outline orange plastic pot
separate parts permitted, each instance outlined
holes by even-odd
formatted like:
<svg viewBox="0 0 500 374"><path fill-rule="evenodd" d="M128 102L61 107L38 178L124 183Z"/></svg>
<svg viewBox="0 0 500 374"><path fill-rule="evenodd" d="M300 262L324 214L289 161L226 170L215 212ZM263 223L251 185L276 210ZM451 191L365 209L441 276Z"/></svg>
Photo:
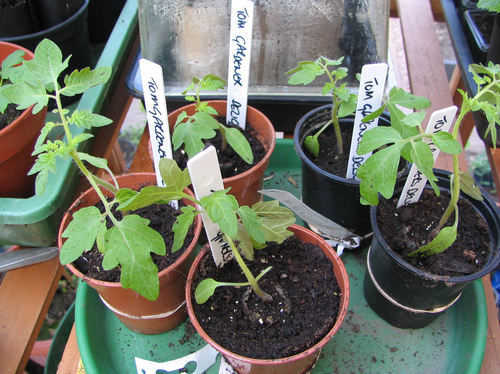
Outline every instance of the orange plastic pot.
<svg viewBox="0 0 500 374"><path fill-rule="evenodd" d="M339 329L342 324L347 312L350 294L350 289L348 276L343 263L335 251L319 236L313 232L301 226L293 225L290 228L294 233L297 238L303 242L312 243L320 247L332 264L332 268L342 293L339 308L339 313L336 321L334 325L326 335L318 342L307 350L295 355L278 359L255 359L242 356L230 351L216 343L203 329L198 321L193 309L193 281L199 265L203 257L210 253L208 247L204 247L202 251L199 253L189 271L186 288L186 299L188 312L191 322L200 336L209 344L222 354L226 360L238 374L300 374L305 373L313 367L323 346L329 342Z"/></svg>
<svg viewBox="0 0 500 374"><path fill-rule="evenodd" d="M45 121L46 112L46 108L35 115L32 114L32 106L23 112L19 117L0 131L0 196L5 197L15 197L20 198L27 197L33 194L34 190L34 176L27 176L28 171L30 170L34 162L34 157L31 156L36 140ZM0 64L9 55L13 52L20 49L25 52L24 58L28 60L34 57L32 52L20 46L10 43L0 41Z"/></svg>
<svg viewBox="0 0 500 374"><path fill-rule="evenodd" d="M131 330L146 334L155 334L164 332L174 328L184 321L187 315L186 313L184 292L186 281L186 277L194 256L194 251L201 229L201 219L198 215L195 220L193 241L180 257L167 268L159 272L160 286L160 293L158 299L154 301L148 300L132 290L123 288L119 282L107 282L90 278L83 274L71 264L67 265L70 271L78 277L86 282L97 291L104 304ZM58 244L60 249L64 241L62 234L72 218L72 214L82 207L94 205L98 202L98 196L92 188L82 194L70 207L64 216L60 226L58 237ZM137 190L146 185L156 184L156 178L154 173L135 173L118 176L119 187L127 187ZM185 200L186 204L193 204L189 201Z"/></svg>
<svg viewBox="0 0 500 374"><path fill-rule="evenodd" d="M261 142L266 150L264 157L258 163L248 170L235 176L223 179L224 187L226 188L231 187L230 193L235 196L240 205L251 205L259 201L261 197L258 192L262 187L264 173L267 167L271 155L275 147L276 139L275 129L269 119L260 111L248 105L247 114L247 121L257 133L257 137ZM195 103L182 107L169 114L168 121L172 132L178 116L181 112L186 111L189 116L195 113ZM226 116L226 100L214 100L207 103L216 110L220 116Z"/></svg>

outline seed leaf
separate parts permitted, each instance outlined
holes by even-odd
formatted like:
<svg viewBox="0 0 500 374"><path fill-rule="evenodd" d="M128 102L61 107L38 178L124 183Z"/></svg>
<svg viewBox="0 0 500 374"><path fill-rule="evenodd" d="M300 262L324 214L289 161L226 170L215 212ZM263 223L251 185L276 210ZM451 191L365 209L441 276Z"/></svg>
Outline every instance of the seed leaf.
<svg viewBox="0 0 500 374"><path fill-rule="evenodd" d="M248 164L252 164L254 159L251 147L247 140L243 134L239 129L233 127L225 128L225 133L226 139L228 143L235 152Z"/></svg>
<svg viewBox="0 0 500 374"><path fill-rule="evenodd" d="M185 206L181 208L181 214L177 217L172 229L174 233L174 240L171 251L174 252L178 251L184 243L187 234L193 222L196 215L196 209L191 206Z"/></svg>

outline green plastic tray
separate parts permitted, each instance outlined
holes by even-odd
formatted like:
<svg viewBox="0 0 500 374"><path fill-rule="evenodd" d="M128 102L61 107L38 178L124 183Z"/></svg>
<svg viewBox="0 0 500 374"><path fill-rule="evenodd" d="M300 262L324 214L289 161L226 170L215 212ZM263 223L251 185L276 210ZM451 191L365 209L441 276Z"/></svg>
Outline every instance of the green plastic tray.
<svg viewBox="0 0 500 374"><path fill-rule="evenodd" d="M68 161L62 161L57 164L56 173L50 175L47 189L43 196L34 196L27 198L0 198L0 245L15 244L27 246L47 246L55 242L60 219L69 204L78 180L75 167ZM127 57L127 48L134 35L133 31L137 22L137 0L128 0L98 60L97 66L119 66L122 59ZM103 106L104 101L112 83L118 75L115 68L108 84L90 90L83 95L78 104L78 108L99 112Z"/></svg>
<svg viewBox="0 0 500 374"><path fill-rule="evenodd" d="M393 327L380 318L368 307L363 295L363 280L365 272L366 249L344 253L342 258L349 273L351 289L351 296L348 314L340 330L324 348L316 367L312 370L313 374L376 373L435 374L478 373L483 359L487 333L487 314L484 292L481 281L476 281L466 288L457 304L427 327L419 330L404 330ZM76 324L78 343L83 363L87 374L107 373L136 374L134 357L160 362L179 358L197 350L205 345L198 335L186 333L184 324L172 331L158 335L144 335L131 332L102 304L95 291L82 282L78 289L76 303ZM299 195L301 176L300 163L294 151L292 140L278 140L266 176L274 176L265 182L265 188L282 188ZM209 374L218 374L220 356L217 363L208 370Z"/></svg>

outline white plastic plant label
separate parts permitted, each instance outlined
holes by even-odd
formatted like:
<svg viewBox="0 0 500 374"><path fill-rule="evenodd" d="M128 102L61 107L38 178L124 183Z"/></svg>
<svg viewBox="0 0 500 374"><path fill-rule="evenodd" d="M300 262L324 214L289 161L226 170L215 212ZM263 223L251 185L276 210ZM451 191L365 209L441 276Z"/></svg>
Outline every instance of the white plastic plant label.
<svg viewBox="0 0 500 374"><path fill-rule="evenodd" d="M172 158L172 152L169 128L162 69L160 65L146 59L140 58L139 62L146 109L147 119L154 160L154 165L157 178L158 184L163 186L163 182L159 170L159 160L162 158Z"/></svg>
<svg viewBox="0 0 500 374"><path fill-rule="evenodd" d="M224 187L218 161L216 150L212 145L188 160L187 165L188 170L192 183L195 195L198 200L211 194L212 192L224 189ZM217 267L222 266L232 258L232 252L229 244L225 242L217 224L213 223L207 215L203 213L202 216L203 224L209 243L214 261Z"/></svg>
<svg viewBox="0 0 500 374"><path fill-rule="evenodd" d="M371 154L359 155L357 153L358 146L366 131L378 125L378 117L369 122L363 123L362 119L380 107L382 102L388 69L387 63L378 63L376 64L367 64L362 67L355 117L347 170L346 177L348 179L356 178L357 172L359 168Z"/></svg>
<svg viewBox="0 0 500 374"><path fill-rule="evenodd" d="M227 109L226 121L228 125L235 125L244 129L246 125L246 120L250 66L253 23L254 5L253 1L247 0L232 0L231 15L230 37L228 71L228 86Z"/></svg>
<svg viewBox="0 0 500 374"><path fill-rule="evenodd" d="M427 178L419 171L416 165L412 165L408 176L397 204L398 208L404 205L408 205L418 201L422 193L427 182ZM449 131L457 110L457 106L452 106L433 112L431 116L425 132L429 134L433 134L442 131ZM433 155L434 161L435 162L440 152L440 150L434 145L430 139L424 139L430 147Z"/></svg>
<svg viewBox="0 0 500 374"><path fill-rule="evenodd" d="M148 127L153 154L154 167L158 186L164 187L165 186L159 170L159 162L161 158L173 158L166 102L162 67L158 64L141 57L139 64L143 89L147 118ZM178 201L173 201L169 204L177 210L178 206Z"/></svg>
<svg viewBox="0 0 500 374"><path fill-rule="evenodd" d="M204 374L211 366L215 364L218 353L214 348L209 345L207 345L199 350L186 356L174 360L163 362L155 362L135 357L135 361L137 374L156 374L160 371L167 372L182 372L181 370L185 368L188 364L192 362L196 363L196 368L193 374Z"/></svg>
<svg viewBox="0 0 500 374"><path fill-rule="evenodd" d="M221 360L219 370L219 374L238 374L229 364L225 359L224 356L221 355Z"/></svg>

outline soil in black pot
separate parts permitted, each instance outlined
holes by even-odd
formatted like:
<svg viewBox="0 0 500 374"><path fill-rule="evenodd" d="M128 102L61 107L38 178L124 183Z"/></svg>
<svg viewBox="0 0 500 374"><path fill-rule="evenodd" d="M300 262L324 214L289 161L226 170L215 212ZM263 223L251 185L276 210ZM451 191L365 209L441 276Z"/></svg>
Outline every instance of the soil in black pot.
<svg viewBox="0 0 500 374"><path fill-rule="evenodd" d="M246 287L219 287L211 298L205 304L197 304L194 300L194 310L198 320L206 333L219 344L229 350L247 357L268 359L286 357L302 352L323 338L333 326L337 318L340 300L340 292L331 264L319 247L301 242L293 236L280 245L273 243L263 250L256 251L255 261L247 262L254 276L269 266L273 267L259 282L262 289L272 295L273 299L271 303L264 302ZM234 259L221 269L217 269L211 256L205 256L201 263L197 277L193 282L194 288L204 278L210 277L219 281L240 282L246 281Z"/></svg>
<svg viewBox="0 0 500 374"><path fill-rule="evenodd" d="M235 127L240 129L250 144L254 156L254 160L252 164L246 163L228 144L224 150L222 150L222 138L220 131L216 131L217 135L211 139L205 140L205 146L213 145L216 149L222 175L223 178L228 178L247 171L263 159L266 153L264 146L257 137L257 132L247 123L246 128L242 129L236 126L231 126L227 125L227 127ZM174 159L182 170L185 168L188 160L187 155L182 149L182 148L174 152ZM219 118L216 119L221 123L226 123L226 118Z"/></svg>
<svg viewBox="0 0 500 374"><path fill-rule="evenodd" d="M398 197L381 201L377 210L377 222L384 238L390 247L412 265L429 273L440 275L459 276L473 273L479 271L487 262L491 251L489 233L487 224L481 216L477 213L469 202L463 199L459 200L459 219L457 240L445 251L436 255L424 257L407 257L409 253L431 241L433 231L447 206L449 199L449 194L442 192L438 198L432 190L425 190L419 202L396 209ZM451 225L454 219L453 214L446 225Z"/></svg>
<svg viewBox="0 0 500 374"><path fill-rule="evenodd" d="M152 253L153 262L157 265L159 272L175 262L189 245L193 238L193 228L190 229L182 247L174 253L170 252L173 242L173 236L172 227L180 211L173 208L167 204L154 204L154 205L129 212L129 214L137 214L142 217L150 220L149 226L160 233L165 241L166 249L166 255L162 256ZM121 269L117 268L106 270L102 269L102 262L103 256L97 249L96 244L91 250L83 253L81 257L74 262L74 265L84 274L95 279L112 282L120 282ZM122 218L121 212L113 210L118 219ZM96 205L103 212L103 206L101 202ZM111 227L110 221L107 227Z"/></svg>
<svg viewBox="0 0 500 374"><path fill-rule="evenodd" d="M0 113L0 130L4 128L11 123L23 113L23 110L17 110L16 108L16 104L9 104L4 112L5 113Z"/></svg>

